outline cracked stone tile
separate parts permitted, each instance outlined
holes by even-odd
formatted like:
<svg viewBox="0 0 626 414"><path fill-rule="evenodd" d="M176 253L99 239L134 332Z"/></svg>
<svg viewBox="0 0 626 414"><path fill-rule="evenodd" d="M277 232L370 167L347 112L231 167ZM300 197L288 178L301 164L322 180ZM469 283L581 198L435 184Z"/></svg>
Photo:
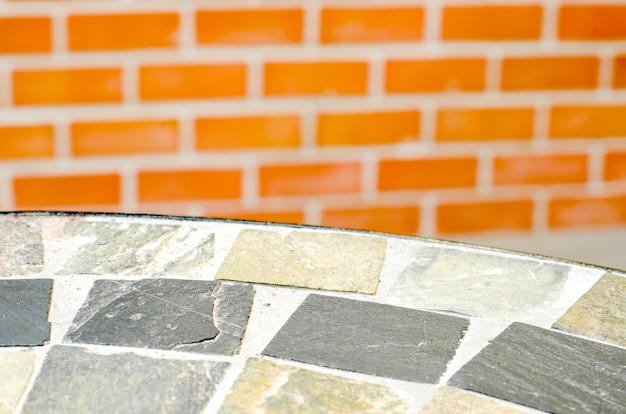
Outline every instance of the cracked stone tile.
<svg viewBox="0 0 626 414"><path fill-rule="evenodd" d="M386 250L386 242L385 238L338 233L323 233L294 231L286 235L275 232L255 230L243 230L239 234L218 272L216 278L229 280L329 290L358 292L372 294L376 292Z"/></svg>
<svg viewBox="0 0 626 414"><path fill-rule="evenodd" d="M569 267L564 265L552 264L473 251L463 251L438 247L421 247L416 252L415 260L404 269L390 290L388 297L400 305L404 306L443 310L473 316L489 318L513 320L527 317L534 312L549 310L560 296L568 277Z"/></svg>
<svg viewBox="0 0 626 414"><path fill-rule="evenodd" d="M86 300L77 314L64 339L65 342L124 346L232 355L239 351L253 301L253 286L243 284L228 284L211 281L168 279L147 279L136 281L112 280L96 280Z"/></svg>
<svg viewBox="0 0 626 414"><path fill-rule="evenodd" d="M28 351L10 351L10 352L0 352L0 373L2 373L2 380L0 380L0 414L8 414L13 413L20 399L26 388L34 369L35 359L35 353Z"/></svg>
<svg viewBox="0 0 626 414"><path fill-rule="evenodd" d="M626 278L614 275L606 274L565 313L552 327L557 329L612 343L626 348Z"/></svg>
<svg viewBox="0 0 626 414"><path fill-rule="evenodd" d="M50 324L47 319L49 310L53 283L52 279L14 279L10 280L0 280L0 346L31 346L42 345L50 339Z"/></svg>
<svg viewBox="0 0 626 414"><path fill-rule="evenodd" d="M22 414L35 413L193 413L201 412L213 393L216 386L222 379L229 363L193 360L156 359L129 353L103 355L80 347L54 346L49 351L22 410Z"/></svg>
<svg viewBox="0 0 626 414"><path fill-rule="evenodd" d="M17 220L4 220L0 222L0 253L0 277L19 275L26 275L39 273L43 270L44 260L44 248L42 240L41 230L37 223L28 223Z"/></svg>
<svg viewBox="0 0 626 414"><path fill-rule="evenodd" d="M516 408L471 392L466 391L449 387L441 387L435 393L432 399L426 403L419 412L419 414L455 414L459 413L476 414L522 414L528 412Z"/></svg>
<svg viewBox="0 0 626 414"><path fill-rule="evenodd" d="M626 413L626 350L621 348L581 338L516 322L512 324L477 355L460 369L449 381L449 385L485 394L552 413L592 412L597 413Z"/></svg>
<svg viewBox="0 0 626 414"><path fill-rule="evenodd" d="M65 224L64 231L73 241L83 239L85 240L75 253L71 255L57 274L61 275L76 274L110 274L121 275L128 274L150 276L177 276L204 277L213 258L214 246L214 235L188 226L129 223L116 223L81 221L70 221Z"/></svg>
<svg viewBox="0 0 626 414"><path fill-rule="evenodd" d="M411 402L392 389L383 385L368 383L327 374L262 359L249 359L244 370L235 383L231 392L226 398L218 413L370 413L405 413Z"/></svg>
<svg viewBox="0 0 626 414"><path fill-rule="evenodd" d="M375 303L311 294L294 313L268 345L262 353L265 355L351 371L403 380L430 383L436 383L445 370L470 322L464 318Z"/></svg>

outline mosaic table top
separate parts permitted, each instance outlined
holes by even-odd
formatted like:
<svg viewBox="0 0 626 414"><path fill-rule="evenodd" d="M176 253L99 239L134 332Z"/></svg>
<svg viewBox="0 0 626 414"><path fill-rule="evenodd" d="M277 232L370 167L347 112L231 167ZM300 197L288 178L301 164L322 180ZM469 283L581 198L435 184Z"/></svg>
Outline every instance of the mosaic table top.
<svg viewBox="0 0 626 414"><path fill-rule="evenodd" d="M326 228L173 217L51 213L7 213L0 216L0 413L309 413L537 413L626 413L626 272L525 254L418 238Z"/></svg>

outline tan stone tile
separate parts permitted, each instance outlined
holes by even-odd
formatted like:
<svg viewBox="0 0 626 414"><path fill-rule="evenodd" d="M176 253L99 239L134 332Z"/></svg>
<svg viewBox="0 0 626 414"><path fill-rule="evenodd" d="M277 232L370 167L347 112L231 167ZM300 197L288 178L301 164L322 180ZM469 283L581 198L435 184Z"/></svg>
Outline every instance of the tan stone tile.
<svg viewBox="0 0 626 414"><path fill-rule="evenodd" d="M458 413L477 414L521 414L526 412L471 392L449 387L442 387L435 393L433 397L419 412L419 414L454 414Z"/></svg>
<svg viewBox="0 0 626 414"><path fill-rule="evenodd" d="M253 230L243 230L238 236L217 274L217 279L222 279L339 291L349 291L372 294L376 292L386 250L386 240L382 238L340 233L307 232L295 231L285 235L276 232Z"/></svg>
<svg viewBox="0 0 626 414"><path fill-rule="evenodd" d="M0 277L16 275L24 275L40 273L43 269L44 253L44 246L42 241L41 228L37 222L17 219L0 220L0 250L2 253L0 256Z"/></svg>
<svg viewBox="0 0 626 414"><path fill-rule="evenodd" d="M14 411L26 387L33 372L35 359L35 354L28 351L11 351L0 353L0 372L2 376L0 380L0 414L8 414Z"/></svg>
<svg viewBox="0 0 626 414"><path fill-rule="evenodd" d="M247 361L245 369L235 383L232 391L228 396L220 409L219 413L387 413L404 413L409 405L408 399L402 397L395 391L383 385L362 382L261 359L251 359Z"/></svg>
<svg viewBox="0 0 626 414"><path fill-rule="evenodd" d="M606 274L586 293L573 305L566 312L553 326L553 328L582 335L587 337L604 341L621 346L626 346L626 278L610 274Z"/></svg>

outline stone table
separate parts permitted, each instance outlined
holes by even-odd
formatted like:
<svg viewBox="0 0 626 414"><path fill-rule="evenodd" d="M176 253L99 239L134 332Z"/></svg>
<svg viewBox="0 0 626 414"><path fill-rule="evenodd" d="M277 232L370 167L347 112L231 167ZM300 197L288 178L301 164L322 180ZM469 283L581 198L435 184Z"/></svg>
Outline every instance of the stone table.
<svg viewBox="0 0 626 414"><path fill-rule="evenodd" d="M4 213L0 221L0 413L253 413L257 412L418 413L626 412L626 272L532 255L426 239L338 229L210 219L137 215L46 213Z"/></svg>

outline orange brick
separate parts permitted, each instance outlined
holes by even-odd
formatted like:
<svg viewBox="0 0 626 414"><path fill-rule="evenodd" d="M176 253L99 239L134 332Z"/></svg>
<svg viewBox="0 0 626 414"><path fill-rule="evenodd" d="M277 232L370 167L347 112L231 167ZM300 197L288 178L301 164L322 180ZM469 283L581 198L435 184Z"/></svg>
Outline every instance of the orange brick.
<svg viewBox="0 0 626 414"><path fill-rule="evenodd" d="M524 5L520 6L478 6L456 7L445 7L443 11L442 29L441 34L443 40L526 40L540 39L541 33L543 8L536 5Z"/></svg>
<svg viewBox="0 0 626 414"><path fill-rule="evenodd" d="M390 112L354 113L350 114L344 113L322 114L318 115L317 139L318 145L363 145L390 144L410 140L416 140L419 134L420 124L420 113L416 111L398 111Z"/></svg>
<svg viewBox="0 0 626 414"><path fill-rule="evenodd" d="M613 86L615 88L626 88L626 55L620 55L615 58L614 63Z"/></svg>
<svg viewBox="0 0 626 414"><path fill-rule="evenodd" d="M549 206L549 225L554 228L591 226L615 224L623 224L626 220L626 196L617 197L584 199L579 198L559 199L551 200Z"/></svg>
<svg viewBox="0 0 626 414"><path fill-rule="evenodd" d="M210 217L218 217L231 219L255 221L268 222L285 223L304 224L304 213L301 211L289 211L287 212L245 212L222 214L215 214Z"/></svg>
<svg viewBox="0 0 626 414"><path fill-rule="evenodd" d="M400 60L388 61L386 65L386 92L391 93L428 92L463 91L480 91L485 89L486 60L479 58L460 58L458 59L426 60Z"/></svg>
<svg viewBox="0 0 626 414"><path fill-rule="evenodd" d="M626 6L622 5L565 5L561 6L559 13L558 34L561 39L570 40L607 40L626 39Z"/></svg>
<svg viewBox="0 0 626 414"><path fill-rule="evenodd" d="M587 155L532 155L530 156L506 156L496 157L494 163L494 181L496 185L535 184L549 184L582 183L587 180Z"/></svg>
<svg viewBox="0 0 626 414"><path fill-rule="evenodd" d="M43 177L16 177L13 182L14 188L15 203L18 208L29 208L63 206L94 205L111 205L120 203L121 177L117 174L103 174L98 175L47 176Z"/></svg>
<svg viewBox="0 0 626 414"><path fill-rule="evenodd" d="M303 11L299 9L260 9L248 10L201 10L196 13L196 33L198 44L280 44L301 43L303 33Z"/></svg>
<svg viewBox="0 0 626 414"><path fill-rule="evenodd" d="M369 208L347 209L338 209L324 210L322 218L322 225L327 226L338 227L363 230L377 231L389 233L416 235L418 230L419 214L419 209L414 206L405 206L401 207L383 207Z"/></svg>
<svg viewBox="0 0 626 414"><path fill-rule="evenodd" d="M326 8L321 10L321 43L328 43L386 42L420 40L422 36L424 10L420 7L404 8L369 8L365 9L355 8Z"/></svg>
<svg viewBox="0 0 626 414"><path fill-rule="evenodd" d="M489 141L509 139L518 140L527 140L532 138L533 134L534 112L533 108L482 108L480 109L443 109L438 111L436 137L437 141L464 141L468 140Z"/></svg>
<svg viewBox="0 0 626 414"><path fill-rule="evenodd" d="M546 57L524 58L505 58L502 63L502 69L501 88L506 91L529 90L574 89L592 89L598 86L599 60L596 56L581 56L577 57Z"/></svg>
<svg viewBox="0 0 626 414"><path fill-rule="evenodd" d="M50 52L52 46L51 19L47 17L2 17L0 20L0 54L9 53L29 53Z"/></svg>
<svg viewBox="0 0 626 414"><path fill-rule="evenodd" d="M0 159L48 158L54 156L54 128L50 125L30 125L28 126L0 126Z"/></svg>
<svg viewBox="0 0 626 414"><path fill-rule="evenodd" d="M613 151L606 154L605 159L604 175L604 179L608 181L622 180L626 180L626 152Z"/></svg>
<svg viewBox="0 0 626 414"><path fill-rule="evenodd" d="M140 96L142 100L193 99L228 97L243 97L246 92L246 65L239 64L199 65L145 66L140 67Z"/></svg>
<svg viewBox="0 0 626 414"><path fill-rule="evenodd" d="M260 190L261 196L276 196L311 195L341 193L354 193L361 190L361 164L353 163L336 164L332 163L312 164L267 165L260 168Z"/></svg>
<svg viewBox="0 0 626 414"><path fill-rule="evenodd" d="M92 155L114 155L175 152L178 147L178 122L174 120L166 120L158 121L103 122L95 122L75 123L71 125L72 147L72 153L77 156Z"/></svg>
<svg viewBox="0 0 626 414"><path fill-rule="evenodd" d="M319 95L326 94L349 95L364 95L367 90L367 81L368 65L364 62L311 62L307 63L266 63L265 68L265 82L264 91L266 95Z"/></svg>
<svg viewBox="0 0 626 414"><path fill-rule="evenodd" d="M566 138L577 137L581 138L594 137L599 137L622 136L626 135L626 106L557 106L550 109L550 136L554 138Z"/></svg>
<svg viewBox="0 0 626 414"><path fill-rule="evenodd" d="M144 202L222 199L229 199L240 198L242 175L239 170L187 170L185 171L143 171L138 174L139 196L139 201Z"/></svg>
<svg viewBox="0 0 626 414"><path fill-rule="evenodd" d="M200 118L196 120L196 149L201 150L212 150L258 148L291 148L298 147L300 142L300 117L293 115L276 116L237 117L219 118Z"/></svg>
<svg viewBox="0 0 626 414"><path fill-rule="evenodd" d="M67 22L68 38L70 50L75 51L104 50L116 50L146 48L165 48L178 46L179 17L177 13L133 13L131 14L105 14L83 15L70 15Z"/></svg>
<svg viewBox="0 0 626 414"><path fill-rule="evenodd" d="M508 231L515 230L528 231L532 229L533 204L532 200L517 200L513 201L498 201L474 203L460 203L442 204L437 207L437 229L440 234L453 234L492 231Z"/></svg>
<svg viewBox="0 0 626 414"><path fill-rule="evenodd" d="M476 183L477 160L473 157L457 158L414 159L404 160L395 159L384 160L379 163L379 177L378 188L382 191L411 190L423 190L445 188L473 187Z"/></svg>
<svg viewBox="0 0 626 414"><path fill-rule="evenodd" d="M122 89L121 70L116 68L109 69L78 69L56 70L18 70L13 73L13 100L16 105L59 104L113 103L122 101Z"/></svg>

